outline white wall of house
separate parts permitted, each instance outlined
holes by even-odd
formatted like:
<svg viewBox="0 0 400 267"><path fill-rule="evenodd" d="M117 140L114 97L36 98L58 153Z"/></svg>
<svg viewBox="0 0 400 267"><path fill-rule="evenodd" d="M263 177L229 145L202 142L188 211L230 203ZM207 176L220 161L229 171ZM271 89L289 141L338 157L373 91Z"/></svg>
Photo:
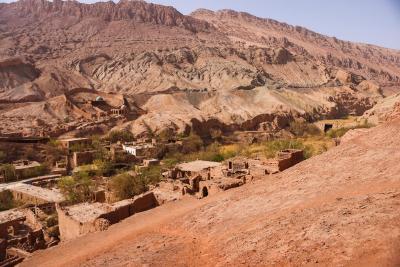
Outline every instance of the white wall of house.
<svg viewBox="0 0 400 267"><path fill-rule="evenodd" d="M136 147L128 146L123 145L123 150L132 155L137 156L137 149Z"/></svg>

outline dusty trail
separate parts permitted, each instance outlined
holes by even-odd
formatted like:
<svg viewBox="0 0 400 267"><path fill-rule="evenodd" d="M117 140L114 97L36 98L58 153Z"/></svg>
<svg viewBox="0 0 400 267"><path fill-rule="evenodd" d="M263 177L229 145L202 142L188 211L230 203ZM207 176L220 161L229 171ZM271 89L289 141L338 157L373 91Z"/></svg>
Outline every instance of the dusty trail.
<svg viewBox="0 0 400 267"><path fill-rule="evenodd" d="M94 257L113 250L117 247L122 247L131 241L140 239L140 236L146 233L156 233L159 235L170 235L183 236L182 231L166 229L163 225L172 221L176 218L201 207L214 200L219 196L216 196L200 200L189 198L173 203L169 203L161 207L145 212L137 214L125 220L117 225L112 225L107 232L93 233L83 237L77 242L73 240L59 245L63 247L62 257L59 257L60 253L56 246L45 251L38 251L29 263L24 262L22 266L72 266ZM192 244L194 252L202 241L196 234L187 232L183 234L192 240L197 240ZM193 258L197 258L194 253Z"/></svg>

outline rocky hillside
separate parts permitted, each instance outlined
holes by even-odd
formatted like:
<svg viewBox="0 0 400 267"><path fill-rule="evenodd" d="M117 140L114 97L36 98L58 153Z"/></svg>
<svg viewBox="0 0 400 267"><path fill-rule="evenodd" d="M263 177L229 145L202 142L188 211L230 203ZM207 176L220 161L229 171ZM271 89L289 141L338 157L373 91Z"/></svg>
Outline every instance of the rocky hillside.
<svg viewBox="0 0 400 267"><path fill-rule="evenodd" d="M85 88L122 94L136 99L137 103L145 112L138 120L127 122L120 127L129 129L138 134L143 134L149 127L156 132L168 127L180 131L192 127L194 120L204 123L214 121L226 126L237 128L250 124L252 129L258 128L253 122L267 114L276 114L282 112L311 119L342 116L350 114L360 115L388 94L398 92L400 81L400 52L371 45L352 43L325 36L300 27L288 25L269 19L261 19L246 13L224 10L216 12L201 9L188 16L183 15L173 8L139 1L102 2L94 4L84 4L74 1L22 0L14 3L0 5L0 102L7 103L7 110L13 109L10 105L29 101L44 102L76 88Z"/></svg>

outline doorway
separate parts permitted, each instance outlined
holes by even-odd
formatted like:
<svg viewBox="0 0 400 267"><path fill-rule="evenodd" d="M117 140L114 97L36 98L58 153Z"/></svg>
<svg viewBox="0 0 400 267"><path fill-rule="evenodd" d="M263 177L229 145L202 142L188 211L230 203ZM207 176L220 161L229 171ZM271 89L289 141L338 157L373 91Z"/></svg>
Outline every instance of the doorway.
<svg viewBox="0 0 400 267"><path fill-rule="evenodd" d="M202 192L202 197L207 197L208 195L208 191L207 187L203 187Z"/></svg>

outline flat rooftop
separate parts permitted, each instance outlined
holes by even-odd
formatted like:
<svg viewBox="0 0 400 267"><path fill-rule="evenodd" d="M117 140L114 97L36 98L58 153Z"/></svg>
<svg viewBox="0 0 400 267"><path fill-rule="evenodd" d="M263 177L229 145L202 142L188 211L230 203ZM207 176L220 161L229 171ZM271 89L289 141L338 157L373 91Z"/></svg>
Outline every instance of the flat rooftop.
<svg viewBox="0 0 400 267"><path fill-rule="evenodd" d="M147 144L141 144L127 145L123 145L123 148L130 148L139 149L152 148L155 146L152 144L145 143Z"/></svg>
<svg viewBox="0 0 400 267"><path fill-rule="evenodd" d="M115 208L117 208L127 206L133 203L134 201L134 200L132 197L131 199L127 199L123 200L110 204L110 207Z"/></svg>
<svg viewBox="0 0 400 267"><path fill-rule="evenodd" d="M103 214L104 214L110 211L111 209L110 205L102 203L94 202L96 203L90 203L84 202L86 203L82 203L67 207L64 208L64 211L67 212L70 217L76 221L84 223L93 221Z"/></svg>
<svg viewBox="0 0 400 267"><path fill-rule="evenodd" d="M6 210L8 211L4 211L0 212L0 224L6 223L10 221L23 220L25 220L25 216L24 213L18 210Z"/></svg>
<svg viewBox="0 0 400 267"><path fill-rule="evenodd" d="M177 168L183 171L198 172L204 170L208 168L212 168L217 167L221 165L221 163L209 161L195 160L197 161L187 162L189 163L184 163L177 165Z"/></svg>
<svg viewBox="0 0 400 267"><path fill-rule="evenodd" d="M57 203L61 202L65 200L64 196L59 192L54 190L51 190L23 183L19 183L9 187L7 188L10 190L22 193L38 198L45 200L45 201Z"/></svg>
<svg viewBox="0 0 400 267"><path fill-rule="evenodd" d="M89 140L89 138L69 138L65 139L59 139L60 142L67 142L78 141L82 141Z"/></svg>
<svg viewBox="0 0 400 267"><path fill-rule="evenodd" d="M34 161L20 161L22 162L17 162L13 163L14 168L17 170L27 169L29 168L38 167L42 165L38 162Z"/></svg>

